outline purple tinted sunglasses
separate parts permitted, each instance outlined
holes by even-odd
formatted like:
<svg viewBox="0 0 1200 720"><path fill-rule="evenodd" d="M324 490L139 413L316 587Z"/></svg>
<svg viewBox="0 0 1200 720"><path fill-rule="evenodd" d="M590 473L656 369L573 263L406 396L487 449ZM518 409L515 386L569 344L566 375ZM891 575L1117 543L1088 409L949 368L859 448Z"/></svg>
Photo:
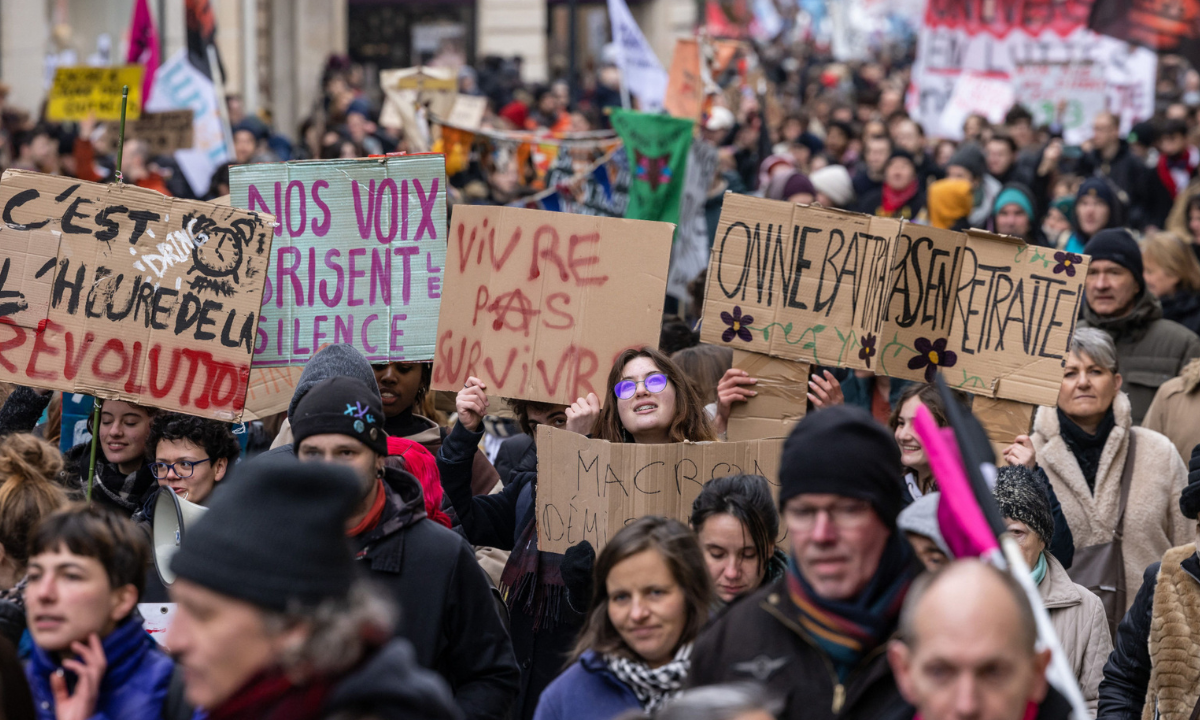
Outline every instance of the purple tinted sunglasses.
<svg viewBox="0 0 1200 720"><path fill-rule="evenodd" d="M643 384L645 388L648 392L656 394L662 392L666 387L668 383L668 379L666 375L662 373L654 373L647 376L643 381L623 380L617 383L614 388L614 393L618 399L626 400L631 398L636 394L638 384Z"/></svg>

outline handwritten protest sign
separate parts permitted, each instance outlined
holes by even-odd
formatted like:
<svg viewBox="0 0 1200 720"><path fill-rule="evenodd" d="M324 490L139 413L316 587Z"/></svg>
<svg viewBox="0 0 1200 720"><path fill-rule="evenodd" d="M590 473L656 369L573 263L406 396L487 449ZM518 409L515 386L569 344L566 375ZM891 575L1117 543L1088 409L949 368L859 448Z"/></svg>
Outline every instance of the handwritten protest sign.
<svg viewBox="0 0 1200 720"><path fill-rule="evenodd" d="M144 69L140 64L121 67L61 67L56 70L52 86L47 98L46 115L50 121L77 121L86 119L93 113L98 120L107 121L119 120L121 113L122 86L129 85L127 119L137 119L140 115L142 104L141 92Z"/></svg>
<svg viewBox="0 0 1200 720"><path fill-rule="evenodd" d="M765 476L777 497L778 468L783 442L781 438L742 442L657 444L611 443L543 425L538 428L537 443L539 475L536 514L539 550L560 553L586 539L599 551L618 531L634 519L649 515L667 516L687 523L694 500L708 480L732 474L747 473Z"/></svg>
<svg viewBox="0 0 1200 720"><path fill-rule="evenodd" d="M823 365L866 369L902 379L929 380L941 369L950 385L974 393L1034 404L1054 405L1061 380L1063 360L1081 300L1088 258L1025 245L1021 240L977 231L957 233L894 220L728 194L718 228L708 278L702 341Z"/></svg>
<svg viewBox="0 0 1200 720"><path fill-rule="evenodd" d="M695 120L699 120L702 114L705 96L703 79L701 72L701 58L698 40L681 37L677 39L668 75L668 80L664 107L672 116Z"/></svg>
<svg viewBox="0 0 1200 720"><path fill-rule="evenodd" d="M245 404L244 420L253 420L262 419L288 409L303 368L296 366L256 368L251 369Z"/></svg>
<svg viewBox="0 0 1200 720"><path fill-rule="evenodd" d="M225 420L238 420L243 412L255 333L271 246L270 217L208 203L175 199L136 186L96 184L9 169L0 182L0 379L36 387L91 394Z"/></svg>
<svg viewBox="0 0 1200 720"><path fill-rule="evenodd" d="M141 140L147 143L151 156L172 154L176 150L192 148L193 143L193 112L189 109L160 112L144 112L138 120L130 122L126 131L128 137Z"/></svg>
<svg viewBox="0 0 1200 720"><path fill-rule="evenodd" d="M372 362L431 360L433 355L446 246L446 179L442 154L346 160L326 160L233 166L229 172L233 206L278 214L279 220L255 348L254 366L301 365L326 343L351 343Z"/></svg>
<svg viewBox="0 0 1200 720"><path fill-rule="evenodd" d="M435 390L459 390L469 375L484 379L492 395L567 404L591 391L603 396L611 363L620 350L634 346L657 346L674 225L666 223L594 217L522 209L459 205L454 210L446 267L446 293L458 302L442 302L432 386Z"/></svg>
<svg viewBox="0 0 1200 720"><path fill-rule="evenodd" d="M1091 137L1093 119L1106 109L1108 90L1104 64L1097 62L1062 62L1058 63L1027 63L1019 66L1014 80L1015 96L1034 116L1034 127L1056 123L1061 124L1064 142L1071 145L1079 145Z"/></svg>

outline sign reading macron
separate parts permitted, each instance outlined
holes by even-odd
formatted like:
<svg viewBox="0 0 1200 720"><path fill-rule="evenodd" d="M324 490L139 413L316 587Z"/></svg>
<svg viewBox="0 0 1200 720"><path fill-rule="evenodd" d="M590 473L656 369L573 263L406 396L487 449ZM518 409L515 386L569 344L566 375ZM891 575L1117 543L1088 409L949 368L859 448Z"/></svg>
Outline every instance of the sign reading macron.
<svg viewBox="0 0 1200 720"><path fill-rule="evenodd" d="M380 158L307 161L235 166L230 169L231 202L236 207L269 212L279 217L254 350L254 366L302 365L326 343L354 344L370 362L424 361L433 359L447 240L446 181L444 159L440 153Z"/></svg>

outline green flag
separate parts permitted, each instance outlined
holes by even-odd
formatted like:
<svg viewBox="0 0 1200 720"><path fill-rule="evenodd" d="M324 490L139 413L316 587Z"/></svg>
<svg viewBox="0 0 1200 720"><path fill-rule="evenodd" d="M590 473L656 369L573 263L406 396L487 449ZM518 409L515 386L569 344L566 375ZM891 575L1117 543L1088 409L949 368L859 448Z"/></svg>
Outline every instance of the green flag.
<svg viewBox="0 0 1200 720"><path fill-rule="evenodd" d="M681 198L688 155L692 140L693 121L662 115L655 115L614 108L611 115L612 126L624 143L632 176L626 218L678 223Z"/></svg>

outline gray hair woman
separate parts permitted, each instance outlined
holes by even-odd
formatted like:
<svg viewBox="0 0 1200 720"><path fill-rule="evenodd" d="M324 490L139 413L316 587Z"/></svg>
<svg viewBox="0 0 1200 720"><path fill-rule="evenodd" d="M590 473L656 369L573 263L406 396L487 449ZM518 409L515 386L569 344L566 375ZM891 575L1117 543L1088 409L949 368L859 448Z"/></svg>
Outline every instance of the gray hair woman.
<svg viewBox="0 0 1200 720"><path fill-rule="evenodd" d="M1049 479L1074 537L1076 549L1111 542L1118 523L1121 488L1128 461L1129 492L1123 523L1122 557L1126 582L1124 607L1117 610L1122 615L1133 601L1144 568L1160 559L1165 550L1192 540L1193 528L1178 510L1178 497L1187 483L1187 469L1168 438L1154 431L1133 427L1130 402L1122 387L1114 342L1105 332L1092 328L1076 328L1070 344L1056 408L1042 407L1037 411L1032 438L1037 460Z"/></svg>
<svg viewBox="0 0 1200 720"><path fill-rule="evenodd" d="M1064 651L1091 711L1096 712L1099 684L1103 676L1103 666L1113 648L1104 607L1099 598L1084 587L1073 582L1061 564L1047 549L1054 527L1049 495L1043 484L1025 466L1008 466L999 470L994 496L1008 532L1018 543Z"/></svg>

